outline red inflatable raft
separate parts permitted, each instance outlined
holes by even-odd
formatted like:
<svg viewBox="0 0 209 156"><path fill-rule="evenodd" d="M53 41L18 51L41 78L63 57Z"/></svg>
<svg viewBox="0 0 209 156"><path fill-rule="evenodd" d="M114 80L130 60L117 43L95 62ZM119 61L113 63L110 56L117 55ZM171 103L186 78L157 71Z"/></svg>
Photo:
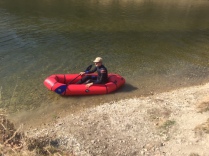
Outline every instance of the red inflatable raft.
<svg viewBox="0 0 209 156"><path fill-rule="evenodd" d="M91 86L88 88L86 88L85 84L74 84L81 79L81 75L80 77L79 74L55 74L57 75L52 75L45 79L44 84L48 89L62 95L83 95L102 94L106 94L112 92L116 90L120 87L125 83L125 79L119 75L117 74L108 74L108 82L105 84L95 84ZM91 74L93 77L93 75L97 76L95 74ZM69 83L70 81L70 85Z"/></svg>

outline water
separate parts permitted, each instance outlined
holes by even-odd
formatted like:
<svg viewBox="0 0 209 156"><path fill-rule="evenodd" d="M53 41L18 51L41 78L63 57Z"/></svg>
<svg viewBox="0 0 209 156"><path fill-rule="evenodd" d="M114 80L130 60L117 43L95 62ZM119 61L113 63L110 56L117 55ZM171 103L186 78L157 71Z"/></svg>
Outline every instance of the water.
<svg viewBox="0 0 209 156"><path fill-rule="evenodd" d="M0 106L12 112L28 112L32 113L36 112L47 113L49 110L55 114L64 110L69 112L111 101L129 98L149 95L154 93L208 82L209 74L209 22L208 18L209 12L209 1L203 0L179 0L175 1L167 0L160 0L156 1L152 0L101 0L103 1L91 0L82 1L74 0L21 0L17 1L9 0L0 0L0 83L1 81L0 89L1 93ZM75 97L62 97L46 89L43 84L44 79L48 76L57 73L77 73L83 70L92 63L96 56L103 56L104 62L110 73L116 73L121 74L125 78L127 82L125 86L117 92L109 95L90 96L86 97L79 96Z"/></svg>

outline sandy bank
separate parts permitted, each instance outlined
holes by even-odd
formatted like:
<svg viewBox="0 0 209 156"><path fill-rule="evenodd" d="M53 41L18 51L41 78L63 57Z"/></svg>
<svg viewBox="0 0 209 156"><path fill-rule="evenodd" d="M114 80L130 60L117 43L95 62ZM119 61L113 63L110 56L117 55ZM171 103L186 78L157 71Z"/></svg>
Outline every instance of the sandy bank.
<svg viewBox="0 0 209 156"><path fill-rule="evenodd" d="M53 123L45 123L38 128L25 130L25 135L30 138L35 138L44 137L51 138L51 141L56 141L56 146L70 152L73 155L84 156L103 155L107 156L124 155L134 156L145 155L156 155L160 156L164 155L179 156L191 155L208 156L209 142L209 115L208 111L209 109L209 82L208 84L180 89L168 92L153 95L153 96L131 99L123 100L118 102L106 103L93 108L89 108L78 114L71 114L63 118L57 118Z"/></svg>

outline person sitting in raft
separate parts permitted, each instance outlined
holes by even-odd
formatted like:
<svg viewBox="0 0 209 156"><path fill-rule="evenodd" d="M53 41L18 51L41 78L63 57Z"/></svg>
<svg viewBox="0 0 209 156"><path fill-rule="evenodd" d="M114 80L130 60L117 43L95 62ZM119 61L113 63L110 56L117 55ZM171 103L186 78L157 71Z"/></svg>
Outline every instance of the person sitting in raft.
<svg viewBox="0 0 209 156"><path fill-rule="evenodd" d="M106 68L102 63L102 59L101 57L97 57L93 62L95 63L95 68L92 70L84 72L80 72L80 75L88 74L93 73L97 71L98 75L97 76L87 75L82 78L82 79L77 82L77 84L79 84L86 83L86 87L88 88L94 84L103 84L108 82L108 72Z"/></svg>

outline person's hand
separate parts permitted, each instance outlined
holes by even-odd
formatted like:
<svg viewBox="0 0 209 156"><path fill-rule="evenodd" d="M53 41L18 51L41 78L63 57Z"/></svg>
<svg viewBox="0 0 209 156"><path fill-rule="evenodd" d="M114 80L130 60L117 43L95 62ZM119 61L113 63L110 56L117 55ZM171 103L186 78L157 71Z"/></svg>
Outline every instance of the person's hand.
<svg viewBox="0 0 209 156"><path fill-rule="evenodd" d="M93 85L93 82L86 84L87 89L88 88Z"/></svg>
<svg viewBox="0 0 209 156"><path fill-rule="evenodd" d="M84 75L86 73L84 72L80 72L80 75Z"/></svg>

